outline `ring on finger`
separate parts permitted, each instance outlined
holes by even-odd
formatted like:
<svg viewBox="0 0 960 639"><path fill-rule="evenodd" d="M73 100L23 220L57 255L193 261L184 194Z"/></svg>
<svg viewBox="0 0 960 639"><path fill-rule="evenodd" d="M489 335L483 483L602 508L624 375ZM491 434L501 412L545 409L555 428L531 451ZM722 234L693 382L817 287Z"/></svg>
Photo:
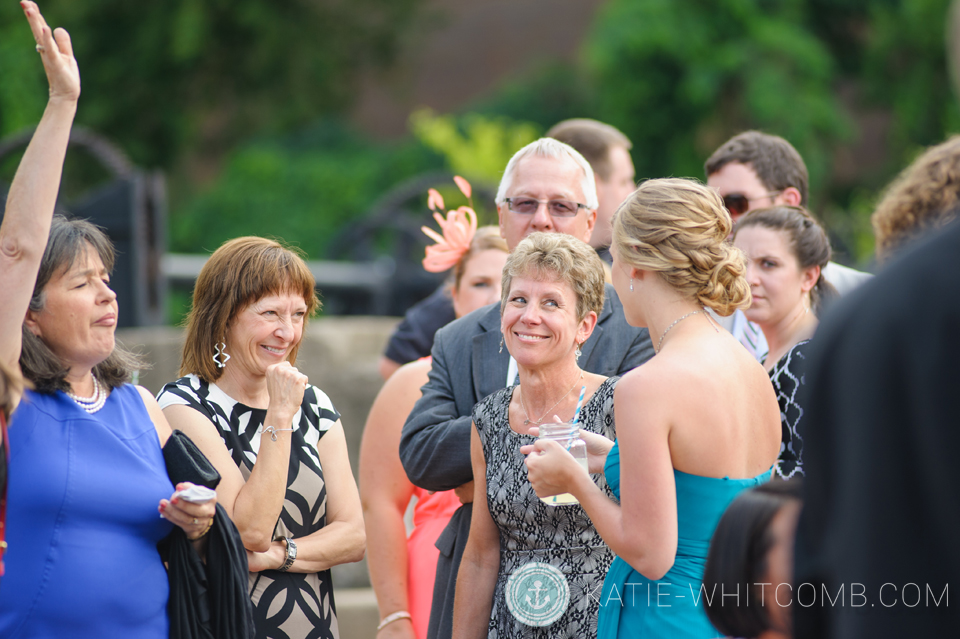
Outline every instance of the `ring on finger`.
<svg viewBox="0 0 960 639"><path fill-rule="evenodd" d="M194 516L192 524L197 525L199 523L199 519L195 517Z"/></svg>
<svg viewBox="0 0 960 639"><path fill-rule="evenodd" d="M35 48L38 53L42 53L45 51L45 47L42 45L38 43L37 43Z"/></svg>

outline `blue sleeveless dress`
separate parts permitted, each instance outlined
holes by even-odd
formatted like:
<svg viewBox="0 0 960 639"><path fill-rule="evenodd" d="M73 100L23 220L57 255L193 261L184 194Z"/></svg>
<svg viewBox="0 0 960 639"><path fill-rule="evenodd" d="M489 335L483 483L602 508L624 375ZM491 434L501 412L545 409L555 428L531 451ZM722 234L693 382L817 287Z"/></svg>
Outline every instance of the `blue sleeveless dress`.
<svg viewBox="0 0 960 639"><path fill-rule="evenodd" d="M172 524L158 515L159 501L174 493L166 472L157 432L135 387L126 384L112 391L101 411L89 415L63 393L43 394L27 391L13 415L9 431L10 444L7 571L0 585L0 638L111 638L166 639L170 636L166 608L169 593L168 579L155 544L172 530Z"/></svg>
<svg viewBox="0 0 960 639"><path fill-rule="evenodd" d="M620 558L615 559L605 579L601 596L598 635L600 639L655 637L702 639L719 637L720 633L709 623L703 608L702 578L710 541L721 516L729 504L741 491L766 482L770 477L770 470L750 479L711 478L694 475L675 470L678 524L678 546L674 564L661 580L649 580ZM616 441L607 458L604 471L608 483L616 495L620 498L620 464L619 445Z"/></svg>

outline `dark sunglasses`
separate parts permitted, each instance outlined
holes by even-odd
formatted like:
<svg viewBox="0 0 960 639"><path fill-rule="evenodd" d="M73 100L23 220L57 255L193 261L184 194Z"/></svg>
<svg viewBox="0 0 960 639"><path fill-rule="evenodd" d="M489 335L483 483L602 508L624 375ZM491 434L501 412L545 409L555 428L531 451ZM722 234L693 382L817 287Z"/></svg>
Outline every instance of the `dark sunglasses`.
<svg viewBox="0 0 960 639"><path fill-rule="evenodd" d="M745 195L741 193L733 193L723 196L723 202L725 207L729 210L732 215L742 215L748 211L750 207L750 202L761 199L775 196L780 194L784 190L780 190L769 193L753 198L749 198Z"/></svg>

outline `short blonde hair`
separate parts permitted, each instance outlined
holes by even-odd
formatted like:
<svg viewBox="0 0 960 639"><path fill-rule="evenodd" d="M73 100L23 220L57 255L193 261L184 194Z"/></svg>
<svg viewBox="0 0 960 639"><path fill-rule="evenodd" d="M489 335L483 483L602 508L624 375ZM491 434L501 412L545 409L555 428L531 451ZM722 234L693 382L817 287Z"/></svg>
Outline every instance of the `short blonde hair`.
<svg viewBox="0 0 960 639"><path fill-rule="evenodd" d="M274 240L252 236L230 240L217 249L202 268L195 284L192 307L187 318L186 335L179 375L195 374L208 383L216 382L224 370L214 364L215 346L225 338L228 322L251 304L268 295L288 292L301 295L307 307L307 319L320 305L315 289L315 279L301 256L291 248ZM291 346L288 362L295 364L300 343Z"/></svg>
<svg viewBox="0 0 960 639"><path fill-rule="evenodd" d="M543 279L551 276L570 285L577 298L576 309L578 322L582 320L592 311L599 315L603 308L605 291L605 274L602 262L594 249L584 242L566 234L537 232L531 234L518 244L508 259L503 271L502 286L501 316L507 302L513 277L523 276Z"/></svg>
<svg viewBox="0 0 960 639"><path fill-rule="evenodd" d="M745 260L742 252L727 241L732 228L731 218L720 197L715 191L692 179L665 178L646 181L619 207L613 222L614 249L618 258L629 266L658 273L667 284L723 316L731 315L736 309L749 306L751 302L750 288L745 279Z"/></svg>

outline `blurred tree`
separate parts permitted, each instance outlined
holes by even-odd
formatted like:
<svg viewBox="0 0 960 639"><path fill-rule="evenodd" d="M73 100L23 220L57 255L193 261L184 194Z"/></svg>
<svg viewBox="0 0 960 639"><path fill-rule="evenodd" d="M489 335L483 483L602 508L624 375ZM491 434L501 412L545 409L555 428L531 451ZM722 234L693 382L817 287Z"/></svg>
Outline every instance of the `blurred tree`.
<svg viewBox="0 0 960 639"><path fill-rule="evenodd" d="M341 111L350 103L358 71L368 65L381 65L392 60L401 35L414 19L421 0L296 0L278 3L255 0L93 0L84 1L46 0L41 7L50 24L69 29L83 76L84 94L77 120L113 138L141 165L170 167L187 153L216 158L250 134L286 132L315 120L319 115ZM0 11L0 65L4 85L0 92L0 131L7 133L38 120L44 96L34 99L34 87L42 87L42 69L31 61L32 39L16 3L9 2Z"/></svg>
<svg viewBox="0 0 960 639"><path fill-rule="evenodd" d="M374 144L364 139L336 120L325 120L289 136L270 138L248 144L234 152L216 181L194 193L186 194L172 210L170 217L170 244L172 252L209 253L229 238L245 235L257 235L282 238L301 247L311 259L321 259L327 254L328 244L341 227L366 212L379 197L397 183L418 173L443 168L443 158L419 143L409 141L393 145ZM428 212L424 204L425 220Z"/></svg>
<svg viewBox="0 0 960 639"><path fill-rule="evenodd" d="M522 121L516 122L504 116L493 118L470 112L458 119L450 115L438 116L427 108L411 114L410 124L413 135L428 147L442 154L451 170L469 179L477 179L494 184L498 183L507 163L516 151L537 138L540 132L536 125Z"/></svg>

